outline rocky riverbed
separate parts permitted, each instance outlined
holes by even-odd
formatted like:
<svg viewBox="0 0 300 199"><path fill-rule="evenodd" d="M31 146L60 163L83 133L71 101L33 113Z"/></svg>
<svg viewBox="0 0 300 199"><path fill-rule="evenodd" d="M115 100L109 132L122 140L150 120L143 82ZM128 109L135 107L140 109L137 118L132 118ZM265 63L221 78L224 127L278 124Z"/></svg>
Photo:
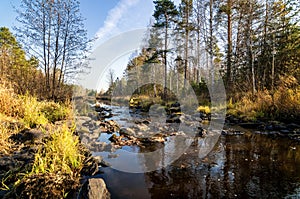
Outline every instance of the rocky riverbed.
<svg viewBox="0 0 300 199"><path fill-rule="evenodd" d="M226 116L224 129L219 131L220 139L207 157L201 159L201 150L205 143L205 139L215 133L208 130L210 119L218 120L217 115L210 115L196 112L190 115L185 115L175 108L173 112L155 110L149 110L150 115L139 110L130 110L121 107L105 106L100 111L111 113L103 113L85 118L79 118L84 127L80 130L82 140L98 159L102 162L99 173L96 177L103 177L113 198L178 198L182 197L193 198L190 193L200 198L206 195L218 197L251 197L256 189L261 190L255 194L265 197L267 193L277 196L293 195L295 189L300 183L295 176L298 169L299 155L299 128L298 124L286 124L278 122L249 122L230 116ZM137 154L156 150L169 145L161 155L162 161L157 162L152 159L145 160L159 165L165 163L171 152L176 150L169 141L173 137L189 137L188 132L180 130L180 125L187 125L194 131L192 144L179 159L164 168L142 174L134 174L118 171L114 165L127 166L129 161L134 167L136 162L145 163L144 159L137 158ZM287 177L283 179L275 177L267 182L261 183L272 173ZM113 115L109 118L99 118L99 115ZM294 182L293 186L287 185L288 182ZM278 188L276 183L285 184ZM261 188L265 185L265 191ZM126 185L127 180L131 182ZM130 157L126 151L132 155ZM102 128L101 133L98 129ZM288 154L287 158L284 154Z"/></svg>

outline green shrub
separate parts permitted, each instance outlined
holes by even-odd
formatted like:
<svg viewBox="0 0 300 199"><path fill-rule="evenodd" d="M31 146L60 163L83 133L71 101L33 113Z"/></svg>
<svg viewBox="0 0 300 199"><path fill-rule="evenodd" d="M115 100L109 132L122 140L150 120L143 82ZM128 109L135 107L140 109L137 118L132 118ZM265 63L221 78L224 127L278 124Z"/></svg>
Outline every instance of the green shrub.
<svg viewBox="0 0 300 199"><path fill-rule="evenodd" d="M54 123L54 122L66 119L70 116L71 110L70 106L67 102L66 104L51 102L44 102L41 107L41 111L45 116L48 120L49 122Z"/></svg>
<svg viewBox="0 0 300 199"><path fill-rule="evenodd" d="M48 123L48 121L44 114L41 110L42 104L41 102L38 102L36 98L31 96L28 94L27 94L23 96L20 96L20 98L22 102L22 106L24 109L24 114L21 120L24 122L25 126L31 128L35 127L39 125L44 125Z"/></svg>

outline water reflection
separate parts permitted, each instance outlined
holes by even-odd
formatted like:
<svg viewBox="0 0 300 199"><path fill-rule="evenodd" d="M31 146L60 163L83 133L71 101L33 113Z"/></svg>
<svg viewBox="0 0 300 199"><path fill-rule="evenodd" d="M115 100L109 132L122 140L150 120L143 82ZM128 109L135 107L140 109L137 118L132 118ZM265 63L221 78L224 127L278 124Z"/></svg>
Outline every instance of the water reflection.
<svg viewBox="0 0 300 199"><path fill-rule="evenodd" d="M241 136L221 136L218 143L207 157L199 158L199 152L203 143L201 138L195 138L187 152L171 165L157 171L150 172L143 174L133 174L121 172L110 168L101 168L105 172L100 175L104 178L111 193L113 198L276 198L293 197L299 193L300 181L300 145L288 139L272 137L264 135L258 135L249 132Z"/></svg>
<svg viewBox="0 0 300 199"><path fill-rule="evenodd" d="M135 154L146 154L147 150L154 151L150 148L144 148L124 147L116 152L119 157L108 160L121 167L127 164L128 168L134 163L137 165L142 164L151 167L160 166L164 165L165 167L159 170L145 173L128 173L109 168L100 168L104 172L98 176L103 177L113 198L128 199L136 198L140 199L147 198L157 199L166 198L286 198L300 198L300 143L281 137L277 137L274 135L263 135L247 132L243 135L235 136L221 136L211 152L205 157L202 156L205 149L209 148L209 142L202 138L197 137L193 138L189 148L178 160L169 165L171 155L176 153L177 145L176 141L169 141L168 145L159 152L156 158L141 158ZM112 118L122 125L131 125L125 118L129 118L129 113L115 107L115 109L120 112ZM105 158L111 153L105 152L98 153ZM99 139L103 142L106 138L104 134ZM239 130L246 131L246 129L236 129ZM151 146L155 148L162 146ZM131 156L126 156L130 152Z"/></svg>

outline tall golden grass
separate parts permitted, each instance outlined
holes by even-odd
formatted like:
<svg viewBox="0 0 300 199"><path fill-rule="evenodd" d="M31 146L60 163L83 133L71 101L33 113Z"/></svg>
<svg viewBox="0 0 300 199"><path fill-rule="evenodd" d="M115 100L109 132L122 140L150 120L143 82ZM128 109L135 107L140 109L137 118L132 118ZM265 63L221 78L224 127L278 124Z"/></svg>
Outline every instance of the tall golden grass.
<svg viewBox="0 0 300 199"><path fill-rule="evenodd" d="M242 97L240 101L235 104L235 108L239 114L250 120L254 120L262 118L270 119L283 120L300 120L300 87L297 82L295 78L291 77L281 77L279 85L274 92L268 90L258 91L254 96L252 93L248 93Z"/></svg>
<svg viewBox="0 0 300 199"><path fill-rule="evenodd" d="M72 108L70 102L64 103L56 103L52 101L38 101L37 98L28 94L22 95L17 95L14 91L9 83L0 83L0 156L9 155L14 151L10 150L17 145L10 138L12 134L18 133L25 128L29 128L40 127L40 129L48 129L42 144L35 146L38 149L33 163L23 175L14 182L14 186L10 193L20 196L26 196L34 198L44 197L53 198L59 198L66 197L69 192L77 189L80 184L80 172L83 166L83 156L80 148L79 138L73 135L75 128L70 128L66 125L54 125L55 122L66 119L73 119ZM20 124L22 129L12 126L15 123ZM2 186L7 189L11 188L2 181ZM44 184L43 188L40 184Z"/></svg>

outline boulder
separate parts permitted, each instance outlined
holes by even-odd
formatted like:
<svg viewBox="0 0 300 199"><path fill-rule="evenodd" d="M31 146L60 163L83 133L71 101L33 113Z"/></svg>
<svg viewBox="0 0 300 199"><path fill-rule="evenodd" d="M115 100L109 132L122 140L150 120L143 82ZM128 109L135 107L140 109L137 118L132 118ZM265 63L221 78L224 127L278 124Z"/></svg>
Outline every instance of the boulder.
<svg viewBox="0 0 300 199"><path fill-rule="evenodd" d="M110 194L107 189L104 180L100 178L90 178L84 183L79 195L79 198L82 199L110 199Z"/></svg>
<svg viewBox="0 0 300 199"><path fill-rule="evenodd" d="M139 131L148 131L150 129L146 124L142 123L141 124L137 124L136 127L137 127Z"/></svg>

